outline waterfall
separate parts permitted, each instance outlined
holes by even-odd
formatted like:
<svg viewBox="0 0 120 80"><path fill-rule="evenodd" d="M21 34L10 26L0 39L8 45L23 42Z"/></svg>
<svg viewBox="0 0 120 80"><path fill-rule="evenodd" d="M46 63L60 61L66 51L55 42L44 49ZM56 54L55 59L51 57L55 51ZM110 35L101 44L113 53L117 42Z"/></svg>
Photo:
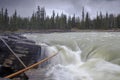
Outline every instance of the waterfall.
<svg viewBox="0 0 120 80"><path fill-rule="evenodd" d="M27 34L23 35L28 37L28 38L33 40L37 42L35 43L38 44L42 46L42 55L46 55L49 56L53 53L59 52L58 53L58 55L53 58L49 61L47 62L47 66L34 70L28 71L31 72L30 76L31 80L74 80L119 80L120 78L120 36L118 36L119 32L115 33L109 32L111 33L103 32L99 33L95 32L80 33L76 33L72 32L74 33L60 33L42 34Z"/></svg>

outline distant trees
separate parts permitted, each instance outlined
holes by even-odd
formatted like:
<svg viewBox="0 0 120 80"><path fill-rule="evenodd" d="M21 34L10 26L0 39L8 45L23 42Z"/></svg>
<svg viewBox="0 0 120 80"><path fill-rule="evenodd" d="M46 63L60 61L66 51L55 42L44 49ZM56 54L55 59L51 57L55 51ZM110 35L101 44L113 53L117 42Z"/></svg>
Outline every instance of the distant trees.
<svg viewBox="0 0 120 80"><path fill-rule="evenodd" d="M4 31L8 29L9 27L9 23L8 10L6 8L4 12L3 7L0 12L0 29Z"/></svg>
<svg viewBox="0 0 120 80"><path fill-rule="evenodd" d="M17 12L16 9L14 13L10 18L9 30L13 31L17 30L18 26L18 22L17 24L18 21L17 16Z"/></svg>
<svg viewBox="0 0 120 80"><path fill-rule="evenodd" d="M91 24L90 19L88 11L86 14L85 23L84 25L85 29L91 29Z"/></svg>
<svg viewBox="0 0 120 80"><path fill-rule="evenodd" d="M120 14L115 18L116 20L116 27L119 28L120 28Z"/></svg>
<svg viewBox="0 0 120 80"><path fill-rule="evenodd" d="M23 30L47 30L51 29L60 30L71 30L72 28L83 29L95 29L100 30L115 29L119 29L120 27L120 14L116 16L115 16L112 14L105 13L107 14L105 15L103 15L102 12L98 13L96 17L97 18L91 19L89 13L84 11L84 9L83 7L81 14L82 12L82 16L81 20L80 18L75 16L75 14L72 16L66 16L66 15L62 13L61 15L56 14L54 10L52 13L52 16L46 16L46 11L44 7L42 7L38 6L36 12L33 12L32 16L30 17L22 17L18 16L17 11L16 9L14 13L12 13L14 14L10 16L9 17L7 8L5 9L2 8L0 11L0 31L14 31L22 29Z"/></svg>

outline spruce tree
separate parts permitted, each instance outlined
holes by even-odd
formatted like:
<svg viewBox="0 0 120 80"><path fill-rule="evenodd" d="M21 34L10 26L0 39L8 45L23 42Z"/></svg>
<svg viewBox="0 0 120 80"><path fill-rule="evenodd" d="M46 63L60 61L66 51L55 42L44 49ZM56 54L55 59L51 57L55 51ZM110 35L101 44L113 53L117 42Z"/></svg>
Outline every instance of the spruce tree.
<svg viewBox="0 0 120 80"><path fill-rule="evenodd" d="M9 21L8 12L7 7L5 10L3 23L4 25L3 31L4 30L8 30L9 28Z"/></svg>
<svg viewBox="0 0 120 80"><path fill-rule="evenodd" d="M91 29L90 24L90 19L88 11L86 14L85 23L85 29Z"/></svg>
<svg viewBox="0 0 120 80"><path fill-rule="evenodd" d="M17 30L19 25L17 23L17 12L16 9L13 15L10 19L10 30L15 31Z"/></svg>

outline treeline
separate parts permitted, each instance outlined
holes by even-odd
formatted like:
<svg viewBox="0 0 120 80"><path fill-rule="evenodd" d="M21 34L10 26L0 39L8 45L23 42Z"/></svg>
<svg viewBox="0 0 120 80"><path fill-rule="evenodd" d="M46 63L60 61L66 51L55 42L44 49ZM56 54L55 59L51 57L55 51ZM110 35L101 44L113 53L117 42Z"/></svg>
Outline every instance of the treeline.
<svg viewBox="0 0 120 80"><path fill-rule="evenodd" d="M92 19L90 17L89 12L85 13L84 9L83 7L82 14L82 19L79 19L81 18L74 16L76 15L70 16L66 16L66 15L62 13L61 15L56 14L54 10L52 13L52 16L46 16L46 12L44 7L40 8L38 5L37 11L33 13L31 17L22 17L18 16L16 9L14 13L12 16L9 16L8 13L7 7L4 11L3 7L0 11L0 30L3 31L8 31L25 30L47 30L52 29L59 30L57 29L62 30L70 30L74 28L81 29L91 29L102 30L115 29L119 29L120 27L120 14L116 16L115 16L112 14L105 13L107 14L105 15L104 16L101 12L97 14L96 18Z"/></svg>

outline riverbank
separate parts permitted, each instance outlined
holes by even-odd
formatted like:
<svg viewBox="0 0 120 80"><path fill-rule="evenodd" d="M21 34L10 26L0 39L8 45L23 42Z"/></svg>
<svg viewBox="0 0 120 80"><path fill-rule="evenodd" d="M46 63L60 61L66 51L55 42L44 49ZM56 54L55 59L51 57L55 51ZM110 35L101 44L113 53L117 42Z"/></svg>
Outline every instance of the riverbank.
<svg viewBox="0 0 120 80"><path fill-rule="evenodd" d="M102 30L89 30L91 29L83 30L84 29L80 30L82 29L78 29L64 30L54 29L50 29L48 30L25 30L11 31L0 31L0 34L7 33L7 34L10 33L25 34L23 33L50 33L59 32L57 33L66 32L120 32L120 29L116 29Z"/></svg>

